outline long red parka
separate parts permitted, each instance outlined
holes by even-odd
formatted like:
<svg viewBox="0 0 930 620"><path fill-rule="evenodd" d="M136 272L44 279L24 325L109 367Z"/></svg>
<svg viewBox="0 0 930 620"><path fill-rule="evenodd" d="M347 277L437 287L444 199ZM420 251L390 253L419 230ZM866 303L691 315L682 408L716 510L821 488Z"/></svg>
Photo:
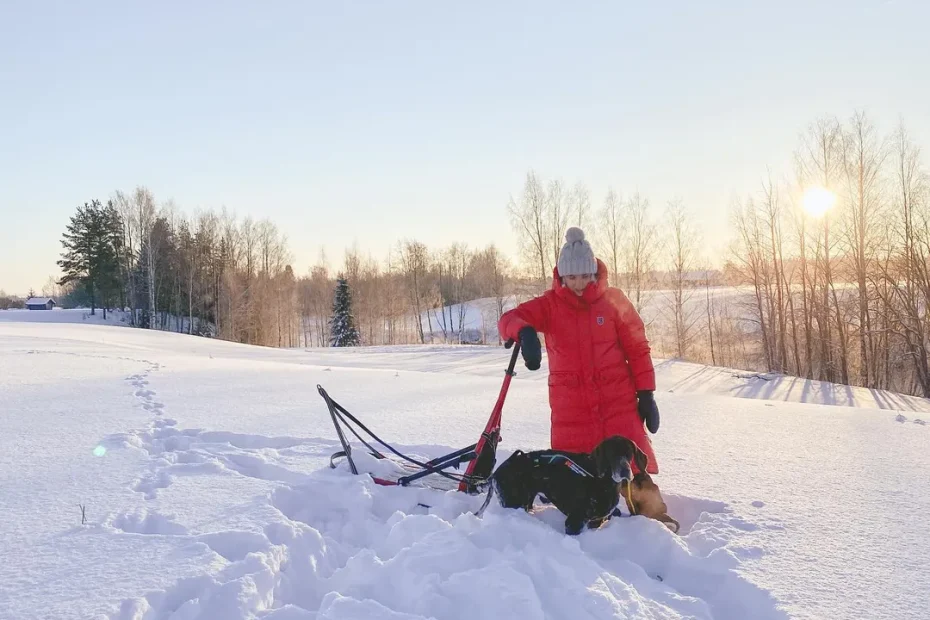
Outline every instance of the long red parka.
<svg viewBox="0 0 930 620"><path fill-rule="evenodd" d="M618 288L608 287L607 266L599 259L596 281L588 285L580 297L562 284L558 271L554 270L552 288L539 297L530 300L503 314L498 325L501 337L519 340L519 330L528 325L545 334L545 343L549 364L548 390L551 413L551 448L561 450L589 453L603 438L619 434L635 442L649 457L648 473L658 474L658 467L652 446L637 410L636 390L655 390L655 373L643 321L626 295Z"/></svg>

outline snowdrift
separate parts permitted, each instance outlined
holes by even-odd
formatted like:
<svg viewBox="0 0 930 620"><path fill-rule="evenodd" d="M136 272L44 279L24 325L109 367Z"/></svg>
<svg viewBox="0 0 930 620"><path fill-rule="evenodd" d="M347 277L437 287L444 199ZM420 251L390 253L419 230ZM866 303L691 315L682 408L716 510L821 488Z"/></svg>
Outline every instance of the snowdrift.
<svg viewBox="0 0 930 620"><path fill-rule="evenodd" d="M677 538L656 522L638 518L614 521L597 532L586 532L574 540L560 533L561 519L553 508L534 515L494 509L479 519L471 513L477 500L455 492L441 493L420 489L388 489L343 472L322 471L309 475L303 483L276 488L267 498L270 516L261 533L226 532L211 539L195 538L232 562L215 575L184 580L166 591L124 601L116 618L238 618L268 612L266 618L531 618L736 618L740 617L781 618L770 595L730 570L739 562L706 537L708 526L722 533L732 527L725 515L715 514L687 537ZM153 522L157 532L174 535L175 524L165 520ZM694 512L722 510L721 505L709 501L692 507Z"/></svg>

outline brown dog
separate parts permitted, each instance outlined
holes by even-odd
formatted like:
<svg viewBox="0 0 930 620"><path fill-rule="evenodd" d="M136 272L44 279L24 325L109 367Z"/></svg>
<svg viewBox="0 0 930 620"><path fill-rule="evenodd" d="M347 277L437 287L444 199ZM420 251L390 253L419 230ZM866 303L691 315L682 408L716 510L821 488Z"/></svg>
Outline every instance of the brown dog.
<svg viewBox="0 0 930 620"><path fill-rule="evenodd" d="M660 490L649 474L645 472L645 468L640 468L640 472L634 476L631 483L627 480L622 480L620 484L621 495L626 499L627 506L631 514L644 516L662 522L673 532L677 534L680 529L680 525L678 521L668 515L668 508L661 495Z"/></svg>
<svg viewBox="0 0 930 620"><path fill-rule="evenodd" d="M617 435L604 439L591 453L591 458L595 464L595 468L601 475L612 476L618 482L621 495L625 500L631 514L644 516L662 522L676 534L681 526L676 520L668 515L668 508L661 495L660 489L647 472L648 457L635 443L624 437ZM629 463L634 463L639 471L635 476L631 475L629 469L625 469ZM630 488L630 479L632 479L632 488Z"/></svg>

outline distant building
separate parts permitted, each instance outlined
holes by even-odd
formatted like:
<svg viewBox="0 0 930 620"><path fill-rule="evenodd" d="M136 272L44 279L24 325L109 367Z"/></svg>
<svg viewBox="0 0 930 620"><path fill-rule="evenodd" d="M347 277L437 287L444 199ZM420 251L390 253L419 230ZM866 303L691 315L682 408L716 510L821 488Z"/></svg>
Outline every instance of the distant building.
<svg viewBox="0 0 930 620"><path fill-rule="evenodd" d="M52 310L57 305L54 299L50 298L31 298L26 301L26 308L29 310Z"/></svg>

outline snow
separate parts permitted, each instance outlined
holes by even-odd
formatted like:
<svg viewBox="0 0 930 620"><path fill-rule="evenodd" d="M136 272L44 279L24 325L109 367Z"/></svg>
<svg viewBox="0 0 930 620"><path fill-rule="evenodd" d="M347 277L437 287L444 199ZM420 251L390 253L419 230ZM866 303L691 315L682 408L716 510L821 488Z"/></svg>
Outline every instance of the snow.
<svg viewBox="0 0 930 620"><path fill-rule="evenodd" d="M38 311L22 309L14 309L0 310L0 323L9 322L27 322L34 323L38 322L59 323L76 323L110 325L128 325L129 312L113 311L107 311L107 320L103 320L103 310L98 308L92 316L89 309L67 309L55 308L51 310L42 310Z"/></svg>
<svg viewBox="0 0 930 620"><path fill-rule="evenodd" d="M662 473L655 478L682 529L680 537L644 517L619 518L575 538L562 534L560 514L550 506L532 514L491 505L481 519L473 514L484 497L419 488L386 488L327 463L339 446L316 384L398 447L429 457L475 442L498 393L509 353L498 347L411 346L332 350L275 350L175 334L92 324L71 312L0 313L0 495L3 499L0 618L71 618L156 620L265 618L275 620L473 618L926 618L930 541L923 524L930 507L927 401L773 376L766 381L738 371L659 360L657 401L664 421L654 441ZM545 369L531 374L520 365L505 405L501 457L516 449L548 446ZM363 470L388 466L360 457Z"/></svg>

